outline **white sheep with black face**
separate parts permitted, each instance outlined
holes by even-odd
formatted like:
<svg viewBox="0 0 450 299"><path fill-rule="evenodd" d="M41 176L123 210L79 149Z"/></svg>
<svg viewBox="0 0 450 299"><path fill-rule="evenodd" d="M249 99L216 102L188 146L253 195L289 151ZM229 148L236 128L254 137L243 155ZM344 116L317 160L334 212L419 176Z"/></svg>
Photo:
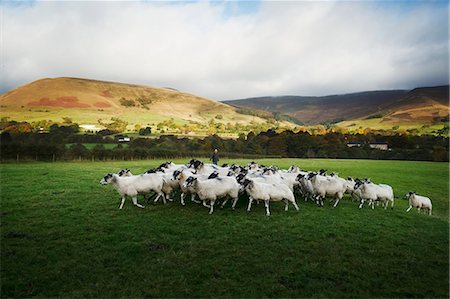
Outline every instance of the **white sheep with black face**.
<svg viewBox="0 0 450 299"><path fill-rule="evenodd" d="M264 201L266 210L266 215L270 217L269 201L285 201L285 211L289 210L288 209L288 203L291 202L294 206L297 211L299 210L298 206L295 201L294 194L287 185L283 184L270 184L258 182L254 180L249 179L245 179L242 184L249 197L249 201L247 211L250 211L253 200L258 200Z"/></svg>
<svg viewBox="0 0 450 299"><path fill-rule="evenodd" d="M430 198L423 196L418 195L414 192L408 192L405 197L409 202L409 206L406 212L408 212L413 208L417 208L419 214L422 209L427 210L429 215L433 214L432 213L432 203Z"/></svg>
<svg viewBox="0 0 450 299"><path fill-rule="evenodd" d="M159 199L160 196L165 197L162 191L163 183L163 179L160 175L155 173L149 174L145 174L134 176L129 176L121 177L117 174L113 174L109 173L100 182L101 185L112 184L121 196L122 200L119 209L122 209L126 198L128 196L132 197L133 204L141 208L145 208L137 202L137 194L145 194L150 192L154 192L158 194L158 195L155 201Z"/></svg>
<svg viewBox="0 0 450 299"><path fill-rule="evenodd" d="M319 174L315 173L310 173L307 178L311 182L315 199L319 205L323 206L323 202L326 196L331 197L335 199L334 207L336 207L339 202L342 198L346 190L345 180L342 180L331 177L326 176L325 170L320 170Z"/></svg>
<svg viewBox="0 0 450 299"><path fill-rule="evenodd" d="M305 172L301 172L296 176L296 180L299 184L299 188L301 193L304 198L305 202L309 199L314 202L318 203L315 198L314 189L311 181L309 180L308 179L308 174L310 173Z"/></svg>
<svg viewBox="0 0 450 299"><path fill-rule="evenodd" d="M226 197L230 197L233 201L232 207L234 210L238 198L240 186L234 177L218 177L204 180L200 180L198 177L190 176L183 184L184 189L190 187L194 189L196 193L206 206L206 201L210 202L209 208L210 208L209 214L213 213L215 201L219 198ZM222 206L227 202L225 201Z"/></svg>
<svg viewBox="0 0 450 299"><path fill-rule="evenodd" d="M374 203L377 201L381 202L386 210L390 201L391 203L391 209L393 209L394 203L394 193L392 187L388 185L384 184L375 184L367 180L362 181L356 181L354 188L361 200L359 207L361 209L365 201L368 201L373 210L374 208Z"/></svg>

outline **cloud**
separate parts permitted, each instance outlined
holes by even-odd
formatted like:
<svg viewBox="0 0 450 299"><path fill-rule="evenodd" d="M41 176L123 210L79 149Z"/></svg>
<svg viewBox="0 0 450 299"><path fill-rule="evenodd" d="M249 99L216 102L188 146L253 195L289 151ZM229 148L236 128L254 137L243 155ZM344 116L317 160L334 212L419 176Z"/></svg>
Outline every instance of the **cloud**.
<svg viewBox="0 0 450 299"><path fill-rule="evenodd" d="M35 2L29 5L2 4L2 92L43 77L71 76L175 88L198 95L219 100L268 95L317 95L379 89L389 89L448 84L448 4L444 2L419 3L361 2L264 2L243 6L238 2L95 2Z"/></svg>

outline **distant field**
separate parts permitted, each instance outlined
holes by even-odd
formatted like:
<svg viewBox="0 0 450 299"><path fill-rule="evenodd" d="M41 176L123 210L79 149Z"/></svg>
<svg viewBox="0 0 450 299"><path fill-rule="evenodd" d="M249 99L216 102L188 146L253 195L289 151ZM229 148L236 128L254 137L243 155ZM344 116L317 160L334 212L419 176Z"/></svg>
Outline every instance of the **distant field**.
<svg viewBox="0 0 450 299"><path fill-rule="evenodd" d="M104 149L111 149L115 148L119 145L119 143L82 143L82 145L88 149L92 149L93 148L97 145L102 145L106 148ZM129 146L127 143L120 143L120 146L121 145L125 148ZM74 144L66 144L67 149L68 148L72 146Z"/></svg>
<svg viewBox="0 0 450 299"><path fill-rule="evenodd" d="M328 205L322 208L298 198L300 213L292 209L285 213L282 203L271 203L272 217L264 216L264 205L254 205L250 213L245 212L246 200L241 197L235 212L228 206L209 215L204 207L188 202L186 207L181 206L178 199L166 205L147 205L142 197L138 200L147 206L143 210L135 208L128 199L123 210L118 210L119 196L111 186L100 186L99 181L107 172L115 172L125 167L138 174L163 162L159 160L79 163L44 163L0 164L1 200L1 297L259 297L331 297L335 298L412 297L448 297L449 291L449 199L448 163L389 161L302 159L265 159L258 162L268 165L273 164L285 168L295 163L308 171L324 168L338 172L340 176L370 177L373 181L393 185L396 198L394 210L359 208L347 196L335 210ZM413 211L406 213L407 202L400 198L412 190L429 196L433 201L434 208L432 217ZM224 160L219 163L248 163L249 160Z"/></svg>
<svg viewBox="0 0 450 299"><path fill-rule="evenodd" d="M398 124L391 122L383 122L384 118L375 118L371 119L364 119L345 121L336 124L337 126L349 129L350 130L355 130L360 127L365 128L370 128L380 130L391 130L394 126L398 125L398 130L418 129L421 134L429 134L440 129L444 128L444 123L429 125L425 125L425 128L423 122L411 123L402 123Z"/></svg>

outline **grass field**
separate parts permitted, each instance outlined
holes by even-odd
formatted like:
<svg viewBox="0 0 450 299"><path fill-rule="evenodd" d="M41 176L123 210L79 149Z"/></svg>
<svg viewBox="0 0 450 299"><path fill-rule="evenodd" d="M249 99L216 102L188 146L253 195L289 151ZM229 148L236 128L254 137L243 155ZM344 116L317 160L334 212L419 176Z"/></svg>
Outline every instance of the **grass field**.
<svg viewBox="0 0 450 299"><path fill-rule="evenodd" d="M272 203L272 217L264 216L264 205L254 205L250 214L245 211L246 201L241 198L235 212L228 206L209 215L207 209L190 202L183 208L178 201L167 204L147 205L145 209L138 209L127 200L123 210L118 210L119 196L111 186L100 186L99 181L105 174L127 167L137 174L160 164L159 160L82 163L47 163L1 164L1 297L295 297L449 297L449 196L448 163L389 161L298 159L259 160L266 165L274 164L284 168L296 164L307 170L327 169L339 172L339 176L370 177L373 181L392 184L396 197L395 208L386 210L379 208L358 210L357 204L346 197L335 210L328 206L320 208L299 198L300 213L292 209L284 213L283 203ZM418 213L414 210L406 214L407 202L399 198L412 189L433 199L433 216ZM239 164L249 161L233 160Z"/></svg>
<svg viewBox="0 0 450 299"><path fill-rule="evenodd" d="M88 149L92 149L96 146L99 145L103 145L105 149L112 149L116 148L119 144L119 143L82 143L82 145ZM126 148L130 145L126 143L120 143L122 146L122 147ZM75 144L72 143L71 145L70 143L65 145L68 148Z"/></svg>

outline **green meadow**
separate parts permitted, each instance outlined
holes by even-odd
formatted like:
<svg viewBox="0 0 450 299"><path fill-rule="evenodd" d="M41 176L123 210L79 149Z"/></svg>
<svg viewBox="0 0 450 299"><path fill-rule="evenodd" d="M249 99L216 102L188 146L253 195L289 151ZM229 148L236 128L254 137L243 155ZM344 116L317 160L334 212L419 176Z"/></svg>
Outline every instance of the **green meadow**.
<svg viewBox="0 0 450 299"><path fill-rule="evenodd" d="M265 216L263 204L254 204L250 213L246 212L246 198L241 197L234 212L228 204L224 209L217 208L211 216L206 208L191 202L182 207L176 194L174 202L149 204L140 196L139 201L146 209L135 208L128 199L123 210L119 210L119 196L111 185L103 186L98 182L107 173L126 168L137 174L160 164L161 160L105 162L42 163L0 164L1 208L1 297L250 297L331 297L336 298L411 297L449 297L449 163L393 161L303 159L264 159L257 162L286 168L295 164L306 170L325 169L338 172L341 177L369 177L373 182L390 184L394 189L396 198L394 210L361 208L346 195L337 208L333 209L327 201L323 209L298 197L299 213L292 208L285 212L283 203L271 203L272 217ZM408 203L402 198L409 190L428 196L433 200L433 215L419 214L415 209L406 214ZM219 163L248 163L249 160L224 160Z"/></svg>

